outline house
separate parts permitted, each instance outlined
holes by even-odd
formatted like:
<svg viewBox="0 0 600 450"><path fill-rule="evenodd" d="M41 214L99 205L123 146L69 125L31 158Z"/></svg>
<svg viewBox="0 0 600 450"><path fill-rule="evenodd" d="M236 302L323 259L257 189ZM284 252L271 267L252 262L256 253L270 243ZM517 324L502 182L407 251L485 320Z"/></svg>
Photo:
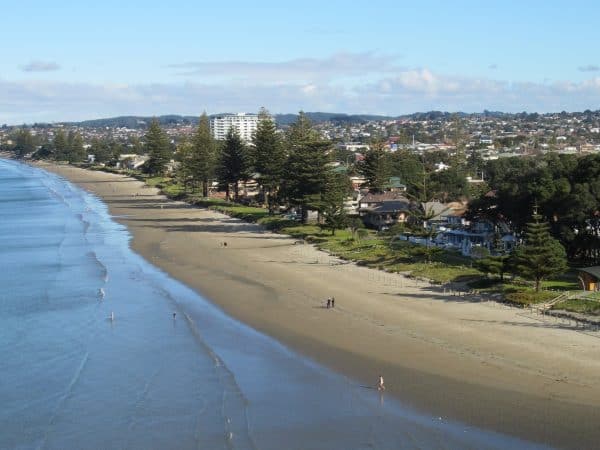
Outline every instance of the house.
<svg viewBox="0 0 600 450"><path fill-rule="evenodd" d="M450 166L442 162L441 162L434 164L435 168L435 172L440 172L444 170L446 170L450 168Z"/></svg>
<svg viewBox="0 0 600 450"><path fill-rule="evenodd" d="M425 227L432 227L436 229L463 226L468 224L464 218L467 208L466 203L458 202L443 203L435 201L430 202L425 202L421 203L422 210L424 211L427 218L424 224Z"/></svg>
<svg viewBox="0 0 600 450"><path fill-rule="evenodd" d="M414 210L414 206L410 200L403 196L401 192L396 192L389 191L381 193L368 193L359 200L359 214L366 226L369 226L381 230L388 228L398 223L403 223L407 221L412 210Z"/></svg>
<svg viewBox="0 0 600 450"><path fill-rule="evenodd" d="M116 166L118 168L133 169L137 169L141 167L150 157L146 155L130 154L121 154L118 159Z"/></svg>
<svg viewBox="0 0 600 450"><path fill-rule="evenodd" d="M490 252L494 251L502 253L505 252L511 252L517 244L517 239L505 223L501 223L495 224L486 220L481 220L455 228L442 230L434 240L444 246L459 249L464 256L470 256L473 247L486 247Z"/></svg>
<svg viewBox="0 0 600 450"><path fill-rule="evenodd" d="M577 270L581 273L578 277L582 284L584 290L589 291L600 291L600 266L592 266L594 267L581 268Z"/></svg>
<svg viewBox="0 0 600 450"><path fill-rule="evenodd" d="M402 184L399 177L390 177L383 187L385 191L396 192L406 192L407 188L406 185Z"/></svg>

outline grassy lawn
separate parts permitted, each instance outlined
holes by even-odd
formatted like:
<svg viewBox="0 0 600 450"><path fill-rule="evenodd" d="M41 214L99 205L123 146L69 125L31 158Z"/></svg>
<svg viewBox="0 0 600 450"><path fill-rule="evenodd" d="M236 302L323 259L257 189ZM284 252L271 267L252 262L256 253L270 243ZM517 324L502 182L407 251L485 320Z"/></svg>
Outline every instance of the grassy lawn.
<svg viewBox="0 0 600 450"><path fill-rule="evenodd" d="M502 283L496 278L484 278L468 283L468 286L483 293L494 294L499 294L505 302L521 306L527 306L533 304L546 302L555 298L562 293L556 291L566 291L573 290L573 284L561 279L555 280L548 280L542 284L542 289L537 293L532 286L532 282L528 282L521 280L513 280Z"/></svg>
<svg viewBox="0 0 600 450"><path fill-rule="evenodd" d="M545 289L559 291L574 291L581 290L581 285L578 279L576 271L570 270L562 275L557 277L550 280L544 280L542 283L542 288Z"/></svg>
<svg viewBox="0 0 600 450"><path fill-rule="evenodd" d="M512 292L506 292L504 296L504 300L508 303L520 306L526 306L538 303L543 303L551 300L557 297L557 292L541 290L537 292L533 289L528 288Z"/></svg>
<svg viewBox="0 0 600 450"><path fill-rule="evenodd" d="M552 309L563 310L580 313L589 314L600 315L600 297L596 300L589 298L583 298L569 299L554 305Z"/></svg>
<svg viewBox="0 0 600 450"><path fill-rule="evenodd" d="M594 292L587 296L588 299L590 299L596 300L600 301L600 292Z"/></svg>

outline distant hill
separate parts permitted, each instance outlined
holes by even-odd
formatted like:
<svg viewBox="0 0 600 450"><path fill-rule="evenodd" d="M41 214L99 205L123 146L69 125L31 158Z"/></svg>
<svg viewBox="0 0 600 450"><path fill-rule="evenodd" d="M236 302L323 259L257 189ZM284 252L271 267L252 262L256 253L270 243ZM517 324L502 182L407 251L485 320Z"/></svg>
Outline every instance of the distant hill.
<svg viewBox="0 0 600 450"><path fill-rule="evenodd" d="M70 122L64 124L83 127L96 128L108 127L111 128L131 128L129 129L146 128L154 117L132 116L118 116L120 117L97 119L89 120L78 122ZM156 117L161 125L188 124L196 124L198 121L198 117L190 116L168 115Z"/></svg>
<svg viewBox="0 0 600 450"><path fill-rule="evenodd" d="M389 120L394 118L389 116L359 114L355 115L350 115L342 113L310 112L305 113L312 122L316 124L325 122L344 123L364 123L370 121ZM285 126L295 122L298 116L297 114L279 114L274 116L280 126Z"/></svg>
<svg viewBox="0 0 600 450"><path fill-rule="evenodd" d="M66 125L94 128L101 128L105 127L114 128L119 128L142 129L147 127L153 117L137 116L118 116L120 117L106 118L64 123ZM362 123L374 120L381 120L392 119L388 116L368 115L351 115L340 113L312 112L305 113L313 123L317 124L325 122L344 123ZM165 115L156 117L160 124L164 126L171 125L185 125L190 124L194 125L198 123L198 116ZM297 120L298 114L274 114L277 125L286 126Z"/></svg>

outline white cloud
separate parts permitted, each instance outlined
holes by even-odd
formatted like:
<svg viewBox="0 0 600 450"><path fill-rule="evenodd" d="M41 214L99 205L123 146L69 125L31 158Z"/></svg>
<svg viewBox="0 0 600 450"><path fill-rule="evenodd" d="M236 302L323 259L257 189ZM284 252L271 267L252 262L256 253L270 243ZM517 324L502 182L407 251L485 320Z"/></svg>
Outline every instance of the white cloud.
<svg viewBox="0 0 600 450"><path fill-rule="evenodd" d="M584 72L595 72L600 71L600 66L589 64L587 65L578 67L578 70Z"/></svg>
<svg viewBox="0 0 600 450"><path fill-rule="evenodd" d="M395 63L397 57L380 55L370 52L363 53L338 53L326 58L301 58L284 61L271 62L227 61L220 62L214 61L189 62L178 64L173 64L167 67L177 69L177 74L197 81L232 80L242 80L256 84L286 84L291 82L308 83L315 81L328 81L340 77L363 77L370 74L388 73L400 69Z"/></svg>
<svg viewBox="0 0 600 450"><path fill-rule="evenodd" d="M427 68L402 69L387 67L382 74L373 74L372 80L355 79L348 83L336 83L335 70L348 74L348 70L330 69L328 77L306 81L288 80L277 83L262 83L251 80L240 80L185 81L177 83L143 84L100 84L56 82L35 80L19 81L0 81L0 123L18 124L23 122L77 120L127 114L150 115L173 113L198 115L205 110L210 113L243 111L252 112L265 105L271 112L322 111L397 115L419 111L436 110L475 112L485 110L545 112L550 111L596 109L600 103L600 75L580 82L564 81L538 83L497 80L481 77L451 76L437 73ZM351 67L347 61L340 66ZM316 66L313 61L308 66Z"/></svg>
<svg viewBox="0 0 600 450"><path fill-rule="evenodd" d="M43 72L56 71L60 69L60 65L55 62L49 61L43 61L35 60L24 65L20 66L21 70L25 72Z"/></svg>

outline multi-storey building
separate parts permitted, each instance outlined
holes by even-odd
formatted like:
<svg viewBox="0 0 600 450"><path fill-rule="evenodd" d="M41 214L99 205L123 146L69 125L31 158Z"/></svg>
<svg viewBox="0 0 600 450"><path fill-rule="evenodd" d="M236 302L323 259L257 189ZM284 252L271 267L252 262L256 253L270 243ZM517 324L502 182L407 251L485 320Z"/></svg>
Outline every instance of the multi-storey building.
<svg viewBox="0 0 600 450"><path fill-rule="evenodd" d="M236 113L238 114L227 114L215 116L211 118L210 123L211 130L213 137L217 140L225 140L228 132L231 128L235 129L243 140L248 142L252 140L254 134L257 128L258 122L258 114Z"/></svg>

